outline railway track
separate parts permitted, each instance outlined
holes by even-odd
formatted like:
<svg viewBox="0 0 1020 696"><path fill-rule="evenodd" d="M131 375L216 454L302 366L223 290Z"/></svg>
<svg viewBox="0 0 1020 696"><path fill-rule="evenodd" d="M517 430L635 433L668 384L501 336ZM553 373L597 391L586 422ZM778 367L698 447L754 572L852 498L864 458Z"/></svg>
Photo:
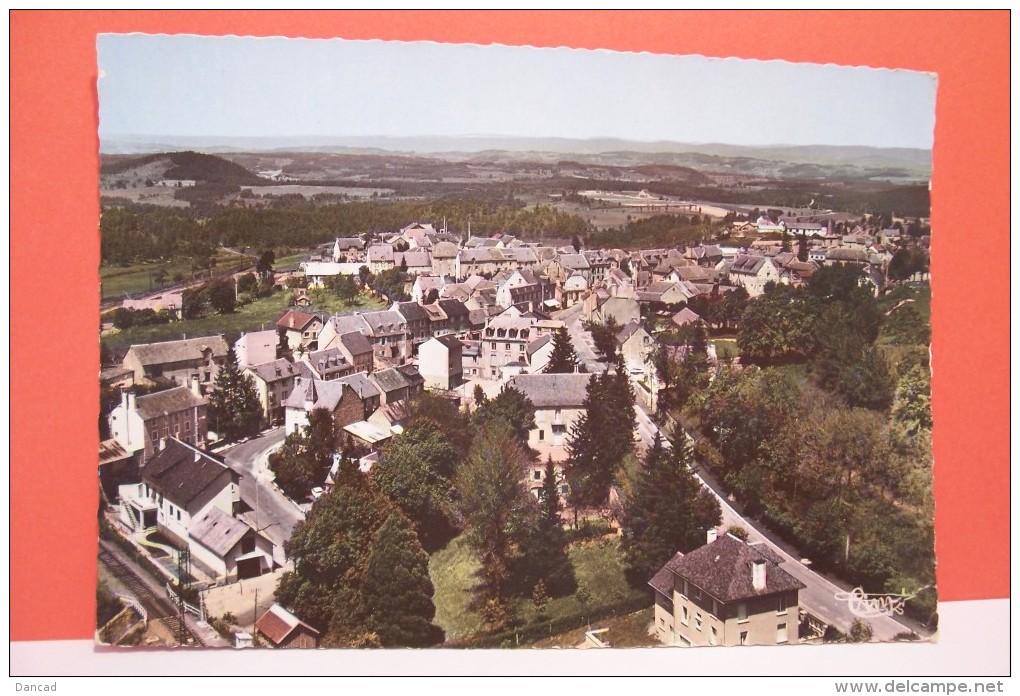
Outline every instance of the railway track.
<svg viewBox="0 0 1020 696"><path fill-rule="evenodd" d="M152 591L148 585L126 564L101 541L98 558L101 564L126 588L130 591L145 609L150 621L157 621L164 625L175 636L181 635L181 626L176 607L170 599ZM190 640L186 639L185 643L203 646L204 642L184 625L183 630Z"/></svg>

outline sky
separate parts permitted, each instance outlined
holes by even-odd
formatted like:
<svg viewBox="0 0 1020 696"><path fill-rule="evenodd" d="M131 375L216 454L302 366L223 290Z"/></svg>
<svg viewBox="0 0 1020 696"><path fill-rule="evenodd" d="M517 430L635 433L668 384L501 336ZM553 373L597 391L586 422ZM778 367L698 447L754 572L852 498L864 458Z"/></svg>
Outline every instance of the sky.
<svg viewBox="0 0 1020 696"><path fill-rule="evenodd" d="M502 136L596 138L746 145L849 145L932 148L937 78L932 74L899 70L586 50L371 41L107 34L98 36L100 139L127 135L197 137Z"/></svg>

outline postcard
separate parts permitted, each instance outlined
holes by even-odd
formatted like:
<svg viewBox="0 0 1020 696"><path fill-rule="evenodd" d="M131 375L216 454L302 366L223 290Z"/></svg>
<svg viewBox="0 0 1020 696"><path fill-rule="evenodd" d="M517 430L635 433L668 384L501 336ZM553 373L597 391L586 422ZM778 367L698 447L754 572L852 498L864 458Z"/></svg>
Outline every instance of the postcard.
<svg viewBox="0 0 1020 696"><path fill-rule="evenodd" d="M931 440L930 197L936 78L913 71L640 53L437 43L103 33L98 37L101 233L99 484L101 495L96 637L102 645L228 648L582 648L760 646L935 640L937 630Z"/></svg>

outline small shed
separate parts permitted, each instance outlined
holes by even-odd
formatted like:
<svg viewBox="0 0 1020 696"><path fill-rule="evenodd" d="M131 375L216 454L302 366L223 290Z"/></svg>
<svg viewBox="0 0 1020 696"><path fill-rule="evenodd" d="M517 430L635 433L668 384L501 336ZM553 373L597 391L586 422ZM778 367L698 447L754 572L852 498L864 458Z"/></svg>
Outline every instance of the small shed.
<svg viewBox="0 0 1020 696"><path fill-rule="evenodd" d="M274 603L256 622L255 627L256 633L264 638L273 646L279 648L314 648L318 647L320 632L298 618L278 604Z"/></svg>

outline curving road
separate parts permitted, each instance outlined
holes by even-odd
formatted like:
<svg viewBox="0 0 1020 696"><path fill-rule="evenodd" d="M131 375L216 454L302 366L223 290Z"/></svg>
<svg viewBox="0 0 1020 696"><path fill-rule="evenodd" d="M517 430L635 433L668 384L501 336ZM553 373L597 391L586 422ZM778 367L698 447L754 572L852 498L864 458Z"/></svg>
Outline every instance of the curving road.
<svg viewBox="0 0 1020 696"><path fill-rule="evenodd" d="M268 456L282 445L286 435L284 427L278 427L248 441L236 445L220 453L227 465L240 475L240 497L253 511L252 515L258 529L271 539L279 550L274 556L278 563L283 564L282 552L284 543L289 539L296 524L304 519L304 513L272 483L272 475L267 466Z"/></svg>

